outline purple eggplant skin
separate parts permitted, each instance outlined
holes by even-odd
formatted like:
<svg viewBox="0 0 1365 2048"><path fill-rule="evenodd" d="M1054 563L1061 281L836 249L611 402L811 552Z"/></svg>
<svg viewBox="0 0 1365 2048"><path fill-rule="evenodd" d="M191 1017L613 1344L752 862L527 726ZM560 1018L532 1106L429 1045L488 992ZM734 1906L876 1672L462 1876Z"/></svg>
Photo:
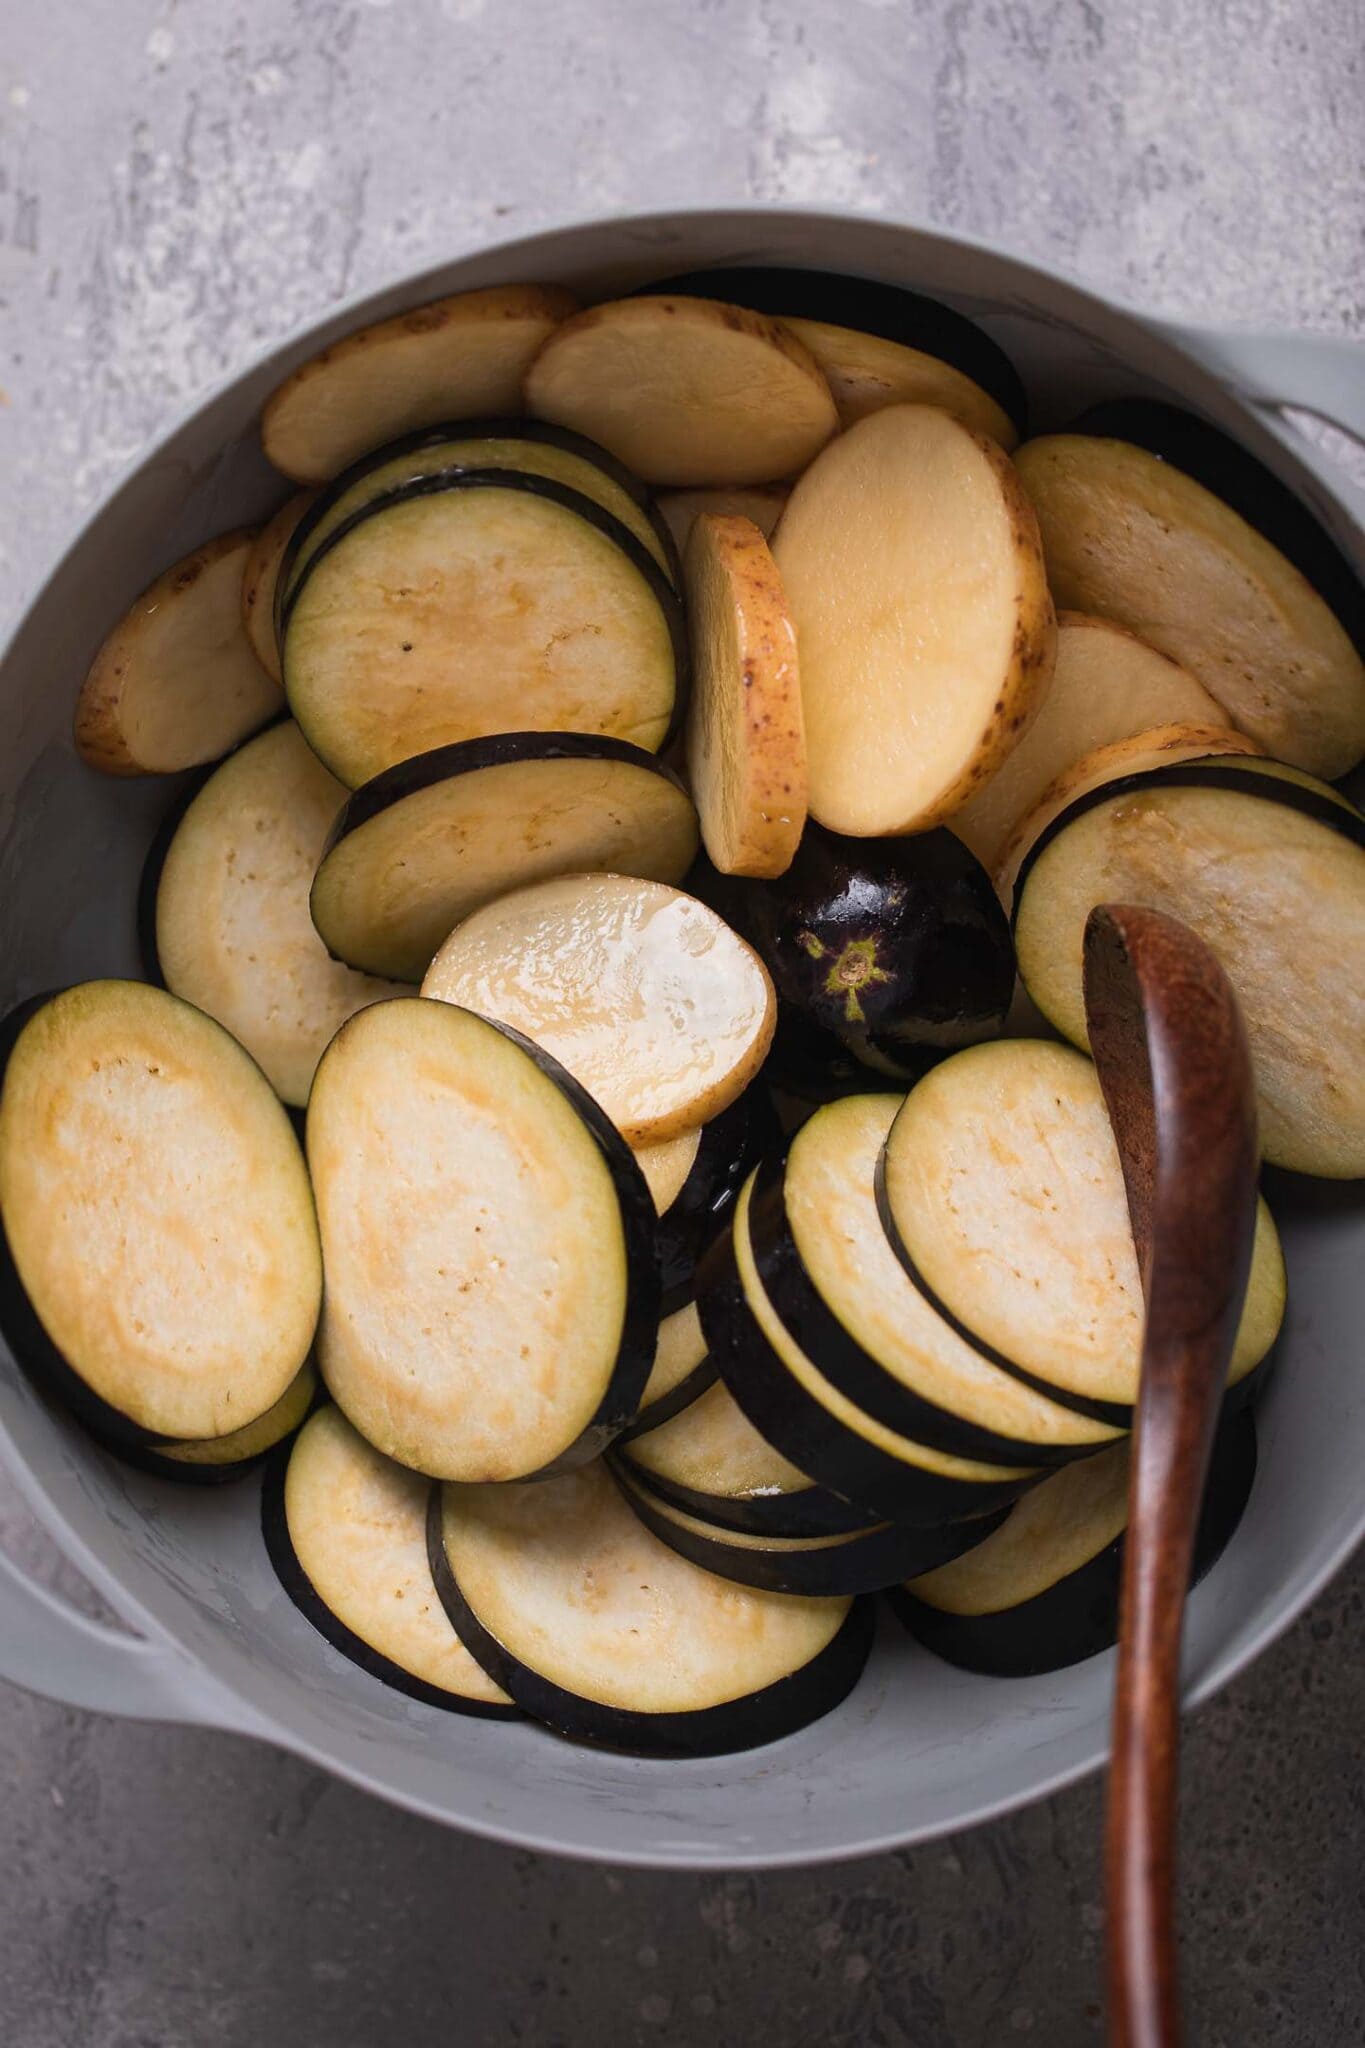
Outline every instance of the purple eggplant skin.
<svg viewBox="0 0 1365 2048"><path fill-rule="evenodd" d="M1016 970L1009 923L985 868L945 827L907 838L862 839L836 834L809 822L792 866L776 881L754 881L695 870L688 886L719 910L761 956L771 975L780 1001L772 1078L804 1091L824 1078L838 1093L850 1083L850 1061L892 1080L913 1080L943 1054L999 1034L1011 1001Z"/></svg>

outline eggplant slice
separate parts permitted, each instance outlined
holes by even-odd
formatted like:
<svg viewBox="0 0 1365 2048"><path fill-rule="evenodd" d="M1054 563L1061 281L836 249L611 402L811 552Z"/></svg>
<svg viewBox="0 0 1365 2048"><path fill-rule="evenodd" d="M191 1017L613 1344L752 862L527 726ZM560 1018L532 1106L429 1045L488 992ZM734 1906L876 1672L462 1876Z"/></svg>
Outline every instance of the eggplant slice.
<svg viewBox="0 0 1365 2048"><path fill-rule="evenodd" d="M758 1273L749 1238L750 1177L737 1201L732 1227L715 1241L698 1275L698 1305L709 1350L738 1405L761 1436L815 1482L876 1517L924 1528L976 1517L1012 1501L1041 1475L1036 1467L1007 1467L941 1452L886 1428L845 1396L821 1372L777 1316Z"/></svg>
<svg viewBox="0 0 1365 2048"><path fill-rule="evenodd" d="M1097 432L1075 432L1036 439L1017 452L1018 472L1038 514L1052 590L1059 605L1117 619L1187 668L1225 709L1229 722L1246 731L1267 751L1324 778L1342 775L1365 755L1365 660L1331 601L1257 526L1256 510L1237 510L1172 459ZM1359 586L1342 561L1347 599L1360 612Z"/></svg>
<svg viewBox="0 0 1365 2048"><path fill-rule="evenodd" d="M966 317L936 301L903 288L863 278L790 267L705 269L649 286L649 291L686 293L728 301L775 317L808 348L828 381L844 428L888 404L908 402L939 406L1010 450L1023 430L1027 408L1023 385L1012 363L992 339Z"/></svg>
<svg viewBox="0 0 1365 2048"><path fill-rule="evenodd" d="M1095 789L1154 770L1187 762L1216 762L1236 757L1243 760L1259 757L1257 742L1227 726L1176 723L1141 731L1083 754L1045 788L1032 809L1017 824L1001 852L995 873L997 891L1007 907L1013 903L1019 874L1035 846L1055 820Z"/></svg>
<svg viewBox="0 0 1365 2048"><path fill-rule="evenodd" d="M289 705L315 752L353 789L401 761L428 750L522 727L607 734L656 750L681 715L686 689L685 636L679 600L658 564L627 528L583 492L521 470L483 469L428 476L393 488L349 516L310 557L279 618L283 669Z"/></svg>
<svg viewBox="0 0 1365 2048"><path fill-rule="evenodd" d="M283 683L277 627L279 585L283 561L292 550L294 535L316 500L316 493L303 490L285 502L256 536L244 565L241 599L245 633L257 660L277 685Z"/></svg>
<svg viewBox="0 0 1365 2048"><path fill-rule="evenodd" d="M838 427L838 413L826 382L811 354L782 325L760 314L694 297L642 296L595 306L564 323L546 344L527 376L524 395L530 412L589 435L650 484L678 486L745 486L790 476L802 470Z"/></svg>
<svg viewBox="0 0 1365 2048"><path fill-rule="evenodd" d="M900 1096L852 1096L818 1110L794 1137L785 1164L775 1157L760 1169L750 1207L749 1236L758 1272L776 1312L832 1384L889 1428L960 1456L1008 1464L1053 1465L1092 1453L1115 1438L1116 1427L1078 1414L996 1364L939 1313L911 1279L884 1232L877 1203L877 1164L901 1106Z"/></svg>
<svg viewBox="0 0 1365 2048"><path fill-rule="evenodd" d="M1166 767L1108 783L1077 799L1034 841L1016 891L1015 927L1021 973L1032 998L1049 1021L1076 1043L1085 1044L1080 935L1091 904L1120 900L1151 907L1183 920L1214 949L1230 977L1246 1022L1258 1088L1260 1139L1268 1162L1332 1179L1365 1176L1365 820L1334 790L1257 761L1209 761Z"/></svg>
<svg viewBox="0 0 1365 2048"><path fill-rule="evenodd" d="M304 1161L288 1117L254 1062L217 1023L174 996L143 984L105 979L27 1003L8 1020L0 1127L0 1205L5 1231L0 1317L19 1364L101 1436L116 1444L164 1446L236 1433L275 1407L305 1363L317 1324L322 1278L317 1227Z"/></svg>
<svg viewBox="0 0 1365 2048"><path fill-rule="evenodd" d="M1062 1670L1117 1643L1130 1451L1127 1442L1054 1475L1019 1502L979 1547L891 1594L892 1604L916 1640L949 1662L970 1671L997 1676L1028 1676ZM1196 1543L1191 1582L1196 1583L1212 1568L1234 1533L1250 1497L1256 1466L1256 1435L1250 1413L1223 1422L1216 1437Z"/></svg>
<svg viewBox="0 0 1365 2048"><path fill-rule="evenodd" d="M470 1654L456 1633L433 1584L427 1546L428 1482L388 1460L353 1429L337 1407L328 1404L310 1419L289 1451L276 1459L262 1493L262 1522L267 1551L286 1592L309 1621L340 1652L376 1678L427 1704L484 1717L515 1718L518 1710Z"/></svg>
<svg viewBox="0 0 1365 2048"><path fill-rule="evenodd" d="M688 871L698 845L696 810L678 777L655 757L625 742L572 734L516 733L435 750L386 772L352 795L333 827L310 892L312 920L332 956L368 973L418 982L451 928L492 897L562 873L600 868L675 883Z"/></svg>
<svg viewBox="0 0 1365 2048"><path fill-rule="evenodd" d="M429 1532L433 1575L452 1622L488 1672L526 1712L568 1737L650 1756L706 1756L749 1748L790 1734L839 1704L861 1673L871 1642L870 1610L845 1600L794 1598L735 1587L679 1557L646 1528L600 1463L538 1485L443 1489L433 1493Z"/></svg>
<svg viewBox="0 0 1365 2048"><path fill-rule="evenodd" d="M285 608L316 554L345 522L393 489L436 476L475 470L510 470L550 479L586 496L623 525L655 560L675 589L680 581L678 553L669 529L642 483L603 449L582 436L544 422L509 418L447 423L412 434L362 457L312 500L312 508L288 548L279 579L279 608Z"/></svg>
<svg viewBox="0 0 1365 2048"><path fill-rule="evenodd" d="M867 1527L869 1516L816 1485L760 1436L723 1383L714 1384L676 1416L636 1435L612 1452L617 1469L687 1512L721 1527L753 1534L793 1538L819 1537Z"/></svg>
<svg viewBox="0 0 1365 2048"><path fill-rule="evenodd" d="M634 1417L650 1369L659 1318L652 1203L630 1151L592 1099L552 1058L517 1035L451 1005L410 998L369 1007L344 1024L319 1064L309 1104L306 1147L317 1201L327 1282L318 1353L323 1378L342 1411L379 1450L429 1477L475 1482L520 1478L583 1463Z"/></svg>
<svg viewBox="0 0 1365 2048"><path fill-rule="evenodd" d="M781 1124L761 1075L735 1102L688 1137L696 1139L690 1169L672 1201L661 1211L656 1240L665 1309L693 1299L696 1266L715 1237L727 1223L745 1176L765 1151L778 1144Z"/></svg>
<svg viewBox="0 0 1365 2048"><path fill-rule="evenodd" d="M1057 658L1052 684L1035 721L984 788L952 816L951 827L991 872L997 868L1008 840L1054 782L1095 749L1159 727L1180 724L1218 728L1226 722L1222 708L1203 686L1176 662L1111 620L1065 611L1058 616Z"/></svg>
<svg viewBox="0 0 1365 2048"><path fill-rule="evenodd" d="M641 1478L623 1477L622 1484L630 1505L648 1529L678 1555L716 1576L772 1593L826 1598L859 1595L888 1589L910 1576L957 1556L985 1538L1004 1516L986 1517L981 1521L921 1530L884 1521L849 1531L800 1538L727 1529L687 1510Z"/></svg>
<svg viewBox="0 0 1365 2048"><path fill-rule="evenodd" d="M766 971L751 949L700 901L664 884L615 874L566 875L501 896L457 925L437 954L422 984L422 993L514 1027L564 1063L632 1145L658 1142L715 1116L739 1095L761 1066L773 1033L774 996Z"/></svg>
<svg viewBox="0 0 1365 2048"><path fill-rule="evenodd" d="M988 781L1039 711L1051 680L1057 635L1033 510L1008 460L996 445L934 407L897 405L872 415L840 436L801 477L783 514L773 546L800 648L811 815L834 831L862 837L920 832L946 819Z"/></svg>
<svg viewBox="0 0 1365 2048"><path fill-rule="evenodd" d="M807 771L796 640L780 576L761 532L746 518L706 514L694 523L685 561L690 646L693 671L687 738L689 776L709 857L719 873L772 878L788 869L800 843L807 812Z"/></svg>
<svg viewBox="0 0 1365 2048"><path fill-rule="evenodd" d="M708 1352L695 1301L661 1315L654 1358L640 1401L637 1415L616 1438L616 1445L623 1445L638 1435L652 1430L683 1411L716 1383L717 1369Z"/></svg>
<svg viewBox="0 0 1365 2048"><path fill-rule="evenodd" d="M576 301L561 287L517 284L466 292L427 304L357 331L333 343L293 371L266 403L261 422L265 456L284 474L304 483L324 483L369 450L411 431L448 420L519 412L524 372L556 325L576 310Z"/></svg>
<svg viewBox="0 0 1365 2048"><path fill-rule="evenodd" d="M76 750L89 766L114 775L168 774L216 760L284 709L280 688L256 656L242 620L243 577L256 540L252 530L238 530L208 541L157 577L103 642L83 683L73 719Z"/></svg>
<svg viewBox="0 0 1365 2048"><path fill-rule="evenodd" d="M880 1167L879 1193L890 1240L925 1297L992 1362L1076 1412L1126 1427L1136 1400L1144 1318L1143 1296L1119 1157L1095 1068L1082 1054L1053 1042L1021 1039L972 1048L939 1065L910 1092L889 1130ZM1263 1199L1258 1205L1251 1273L1227 1379L1234 1385L1263 1362L1277 1338L1285 1308L1285 1269L1277 1232Z"/></svg>
<svg viewBox="0 0 1365 2048"><path fill-rule="evenodd" d="M214 1485L231 1482L255 1470L268 1453L285 1443L301 1426L318 1398L317 1374L311 1362L307 1360L278 1401L258 1418L223 1437L162 1443L154 1447L105 1442L105 1446L125 1463L158 1477L195 1485Z"/></svg>
<svg viewBox="0 0 1365 2048"><path fill-rule="evenodd" d="M173 992L214 1017L252 1054L285 1103L304 1106L321 1053L345 1019L370 1002L406 992L399 984L359 974L329 957L309 914L309 893L318 859L346 793L308 747L295 723L285 720L254 739L215 770L184 811L164 847L154 848L144 884L144 939L149 942L149 964Z"/></svg>

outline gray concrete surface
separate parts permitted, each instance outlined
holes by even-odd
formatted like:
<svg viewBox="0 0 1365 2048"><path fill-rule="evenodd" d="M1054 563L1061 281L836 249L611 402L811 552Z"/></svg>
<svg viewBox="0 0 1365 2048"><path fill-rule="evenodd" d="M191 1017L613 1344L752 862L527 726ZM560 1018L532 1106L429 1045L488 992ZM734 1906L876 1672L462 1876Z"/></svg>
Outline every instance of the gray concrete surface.
<svg viewBox="0 0 1365 2048"><path fill-rule="evenodd" d="M0 610L17 609L87 505L193 394L342 292L579 210L741 197L834 201L980 232L1174 314L1351 331L1365 326L1365 25L1353 0L529 0L10 0L0 44ZM1029 2037L1057 2048L1098 2041L1098 1793L1086 1787L960 1840L829 1872L707 1881L582 1868L470 1843L378 1806L294 1762L228 1738L95 1721L10 1692L0 1695L0 2040L9 2048L369 2048L409 2038L467 2044L687 2043L969 2048ZM1202 2048L1336 2048L1365 2039L1365 1571L1358 1562L1283 1643L1195 1722L1188 1746L1186 1933L1192 2038ZM62 1578L16 1501L0 1490L0 1522L10 1548Z"/></svg>

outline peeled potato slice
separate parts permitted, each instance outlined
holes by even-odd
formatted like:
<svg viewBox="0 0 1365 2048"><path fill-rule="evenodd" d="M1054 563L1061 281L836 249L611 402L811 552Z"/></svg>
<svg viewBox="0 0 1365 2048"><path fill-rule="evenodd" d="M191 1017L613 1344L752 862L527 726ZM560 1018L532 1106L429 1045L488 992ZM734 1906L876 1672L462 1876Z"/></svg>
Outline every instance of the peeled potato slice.
<svg viewBox="0 0 1365 2048"><path fill-rule="evenodd" d="M685 552L695 521L704 513L740 516L752 522L766 539L770 539L790 494L789 487L783 483L747 487L679 490L661 493L657 500L657 508L667 523L680 553Z"/></svg>
<svg viewBox="0 0 1365 2048"><path fill-rule="evenodd" d="M314 502L315 494L306 490L291 497L258 533L245 562L242 590L242 614L247 637L258 661L276 683L283 682L276 626L276 595L278 578L284 554L301 519Z"/></svg>
<svg viewBox="0 0 1365 2048"><path fill-rule="evenodd" d="M432 962L421 992L516 1028L559 1060L592 1095L632 1146L658 1142L710 1119L737 1097L764 1060L774 1030L775 1000L769 976L754 952L706 906L676 888L617 875L567 875L500 898L458 924Z"/></svg>
<svg viewBox="0 0 1365 2048"><path fill-rule="evenodd" d="M1038 713L1051 679L1057 637L1034 516L1007 458L996 445L936 408L893 405L861 421L822 453L796 485L773 542L799 644L811 815L832 830L861 837L920 832L948 817L988 781Z"/></svg>
<svg viewBox="0 0 1365 2048"><path fill-rule="evenodd" d="M1172 464L1127 441L1066 433L1035 440L1017 452L1019 474L1039 517L1051 585L1058 604L1114 617L1184 665L1264 750L1329 780L1343 774L1365 754L1365 664L1335 612L1280 550L1219 497Z"/></svg>
<svg viewBox="0 0 1365 2048"><path fill-rule="evenodd" d="M283 708L282 690L258 660L242 621L242 589L255 534L240 529L207 542L155 579L102 644L83 683L73 719L76 750L90 766L115 775L172 773L217 759Z"/></svg>
<svg viewBox="0 0 1365 2048"><path fill-rule="evenodd" d="M684 563L693 676L687 740L689 772L707 854L719 872L772 879L787 870L799 844L806 817L806 759L796 642L780 576L761 532L742 517L704 514L695 523Z"/></svg>
<svg viewBox="0 0 1365 2048"><path fill-rule="evenodd" d="M1214 722L1203 724L1175 723L1141 731L1094 749L1075 760L1042 791L1032 808L1021 817L1006 841L995 870L996 886L1008 907L1022 863L1047 828L1071 803L1106 783L1165 765L1194 760L1257 756L1257 744L1247 736Z"/></svg>
<svg viewBox="0 0 1365 2048"><path fill-rule="evenodd" d="M992 872L1010 836L1052 782L1092 749L1176 722L1219 728L1225 721L1220 705L1185 669L1114 622L1080 613L1061 613L1058 619L1057 660L1051 687L1035 721L983 789L952 816L952 829Z"/></svg>
<svg viewBox="0 0 1365 2048"><path fill-rule="evenodd" d="M1039 1010L1075 1043L1085 1043L1081 942L1087 913L1097 901L1147 905L1184 921L1211 946L1228 972L1246 1024L1258 1090L1258 1125L1263 1154L1274 1164L1330 1178L1365 1177L1365 820L1335 792L1261 760L1202 760L1160 765L1117 786L1079 795L1034 843L1017 884L1015 926L1020 973Z"/></svg>
<svg viewBox="0 0 1365 2048"><path fill-rule="evenodd" d="M778 322L740 308L688 297L639 297L596 306L564 323L549 340L528 373L524 392L529 411L591 436L649 483L681 486L754 484L799 473L836 430L839 419L828 386L811 356Z"/></svg>
<svg viewBox="0 0 1365 2048"><path fill-rule="evenodd" d="M361 455L409 431L448 420L519 412L524 372L556 325L576 310L576 300L560 287L509 285L453 295L350 334L298 367L267 401L262 418L262 443L268 459L286 475L305 483L325 482Z"/></svg>
<svg viewBox="0 0 1365 2048"><path fill-rule="evenodd" d="M1011 419L994 398L964 373L938 357L886 337L819 320L784 316L783 323L808 349L826 376L844 428L892 403L925 403L950 411L972 429L1011 449L1019 437Z"/></svg>
<svg viewBox="0 0 1365 2048"><path fill-rule="evenodd" d="M186 810L159 862L148 871L152 952L166 987L220 1021L253 1056L284 1101L304 1106L321 1053L345 1019L370 1002L408 992L396 983L360 974L329 957L309 914L309 893L323 845L346 793L311 752L294 722L287 720L255 738L218 768Z"/></svg>

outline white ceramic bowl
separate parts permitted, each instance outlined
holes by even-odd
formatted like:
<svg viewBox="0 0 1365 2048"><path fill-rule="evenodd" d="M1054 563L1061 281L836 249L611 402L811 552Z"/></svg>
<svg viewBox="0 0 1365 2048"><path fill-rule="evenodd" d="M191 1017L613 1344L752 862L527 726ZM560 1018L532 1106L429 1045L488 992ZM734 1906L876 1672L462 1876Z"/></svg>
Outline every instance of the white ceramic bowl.
<svg viewBox="0 0 1365 2048"><path fill-rule="evenodd" d="M533 1727L464 1719L412 1703L338 1657L277 1589L258 1530L256 1481L222 1489L183 1490L124 1470L34 1399L6 1352L0 1355L0 1453L42 1522L141 1638L125 1637L81 1619L0 1559L0 1674L81 1707L222 1727L275 1742L387 1798L456 1826L535 1848L643 1864L714 1868L808 1862L902 1846L1015 1806L1090 1770L1104 1757L1112 1668L1107 1656L1053 1677L1004 1682L960 1674L911 1647L891 1621L853 1698L805 1733L739 1757L688 1763L640 1761L572 1746ZM0 1006L68 979L136 972L135 881L164 788L100 778L77 763L69 740L73 694L101 635L157 570L203 537L264 512L283 492L258 452L255 423L263 397L294 364L352 327L452 290L515 279L563 280L599 297L676 270L721 262L790 262L880 277L937 294L979 319L1018 361L1043 428L1095 397L1146 389L1188 401L1229 429L1299 490L1363 569L1362 496L1276 409L1281 402L1319 412L1365 437L1365 354L1343 342L1188 331L1130 312L990 248L890 223L812 211L746 210L656 215L571 226L447 264L335 311L214 394L142 461L80 534L22 622L0 669L7 742L0 771ZM1222 1684L1296 1617L1365 1531L1365 1373L1365 1195L1333 1190L1281 1211L1292 1280L1280 1366L1262 1407L1261 1466L1244 1526L1191 1605L1187 1671L1196 1698Z"/></svg>

